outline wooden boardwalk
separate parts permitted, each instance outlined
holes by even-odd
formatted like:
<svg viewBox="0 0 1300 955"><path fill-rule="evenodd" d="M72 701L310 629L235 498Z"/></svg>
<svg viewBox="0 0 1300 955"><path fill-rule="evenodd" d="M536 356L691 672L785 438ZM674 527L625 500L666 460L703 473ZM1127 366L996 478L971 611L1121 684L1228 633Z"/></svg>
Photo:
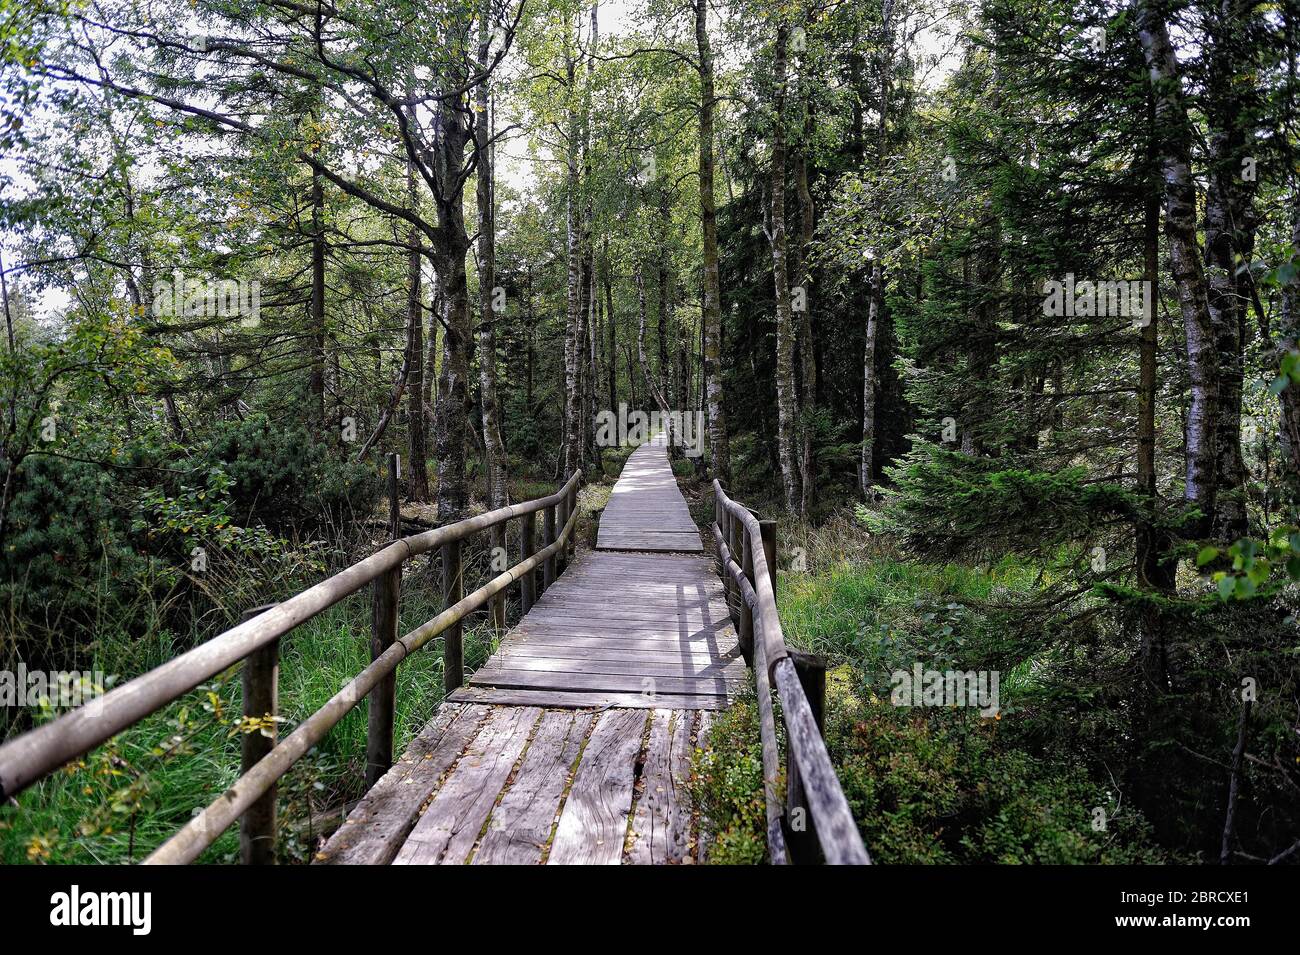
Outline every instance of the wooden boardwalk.
<svg viewBox="0 0 1300 955"><path fill-rule="evenodd" d="M748 677L718 579L672 474L662 439L639 447L630 457L601 520L596 552L581 554L506 637L488 662L451 696L391 770L370 791L316 858L324 864L656 864L701 862L706 840L686 793L692 749L704 746L710 721Z"/></svg>
<svg viewBox="0 0 1300 955"><path fill-rule="evenodd" d="M641 552L702 552L701 538L674 477L666 452L666 436L661 432L650 441L637 448L628 459L601 518L597 542L597 550L623 550Z"/></svg>

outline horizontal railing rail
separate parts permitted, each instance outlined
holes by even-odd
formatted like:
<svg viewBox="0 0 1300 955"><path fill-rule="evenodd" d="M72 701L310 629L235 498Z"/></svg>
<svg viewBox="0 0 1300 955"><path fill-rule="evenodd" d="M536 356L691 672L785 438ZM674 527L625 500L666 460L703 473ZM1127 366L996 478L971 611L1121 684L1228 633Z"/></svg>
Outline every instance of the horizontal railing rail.
<svg viewBox="0 0 1300 955"><path fill-rule="evenodd" d="M769 857L775 864L810 861L814 858L810 837L814 835L822 857L831 864L870 864L870 859L834 770L822 734L824 698L824 668L815 658L792 651L785 644L775 599L776 565L775 521L761 521L746 508L726 496L718 480L714 481L715 518L712 529L725 589L738 626L742 651L754 670L759 716ZM783 804L779 792L780 758L772 693L774 687L780 704L787 742L787 793Z"/></svg>
<svg viewBox="0 0 1300 955"><path fill-rule="evenodd" d="M245 861L272 861L266 846L274 843L274 788L278 779L365 697L370 699L366 779L372 785L391 765L395 670L402 660L441 634L444 639L444 688L449 692L464 683L460 625L467 615L492 601L503 601L506 588L519 581L524 612L551 585L572 553L580 470L550 496L493 510L480 515L397 540L355 564L75 710L0 746L0 799L12 797L35 782L194 689L203 682L245 661L245 717L275 717L274 709L278 641L296 627L369 585L373 586L372 662L325 704L253 762L246 756L239 780L145 860L151 863L190 863L238 818L256 816L255 825L241 826L241 854ZM441 547L445 607L439 614L406 635L397 637L401 574L407 560ZM461 542L482 531L503 526L520 518L520 561L465 597L461 593ZM545 517L542 547L535 546L535 514ZM500 618L494 602L493 622Z"/></svg>

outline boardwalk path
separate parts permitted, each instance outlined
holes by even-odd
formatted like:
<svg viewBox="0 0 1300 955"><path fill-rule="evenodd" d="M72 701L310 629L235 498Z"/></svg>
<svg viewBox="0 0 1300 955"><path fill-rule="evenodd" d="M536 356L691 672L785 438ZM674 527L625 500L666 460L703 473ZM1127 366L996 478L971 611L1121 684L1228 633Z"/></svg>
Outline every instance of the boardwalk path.
<svg viewBox="0 0 1300 955"><path fill-rule="evenodd" d="M445 703L390 772L371 790L317 858L329 864L662 863L699 861L702 842L685 793L691 750L705 739L709 722L746 677L717 577L673 477L661 437L632 453L602 516L596 551L581 555L505 638L489 661Z"/></svg>

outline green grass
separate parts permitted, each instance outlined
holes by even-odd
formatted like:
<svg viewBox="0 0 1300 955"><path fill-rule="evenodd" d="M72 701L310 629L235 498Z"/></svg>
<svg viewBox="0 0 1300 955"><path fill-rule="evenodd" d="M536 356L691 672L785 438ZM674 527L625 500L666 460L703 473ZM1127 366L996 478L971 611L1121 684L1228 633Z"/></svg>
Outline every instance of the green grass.
<svg viewBox="0 0 1300 955"><path fill-rule="evenodd" d="M236 725L242 707L237 667L158 712L18 796L17 805L0 808L0 863L118 863L141 859L238 778L240 733ZM369 598L361 593L305 623L281 641L280 692L281 736L285 736L369 663ZM307 861L313 848L294 829L313 812L348 803L363 794L366 711L364 703L354 709L280 781L281 861ZM437 639L399 665L394 750L401 752L442 702L442 641ZM401 604L401 631L408 632L440 609L432 582L415 575ZM490 652L490 631L468 628L465 637L466 668L479 666ZM224 833L199 861L228 862L237 858L237 826ZM122 679L140 674L168 657L162 641L154 641Z"/></svg>

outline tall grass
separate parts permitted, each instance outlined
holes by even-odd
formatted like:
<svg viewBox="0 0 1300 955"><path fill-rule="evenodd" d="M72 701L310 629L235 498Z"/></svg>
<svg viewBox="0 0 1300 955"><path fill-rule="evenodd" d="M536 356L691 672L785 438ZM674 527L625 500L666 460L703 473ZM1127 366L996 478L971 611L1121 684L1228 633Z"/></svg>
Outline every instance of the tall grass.
<svg viewBox="0 0 1300 955"><path fill-rule="evenodd" d="M0 812L0 861L4 863L123 863L142 859L237 779L239 770L241 695L237 666L122 733L92 753L37 783ZM280 645L280 735L287 735L369 663L370 607L368 592L362 592L326 611L283 638ZM281 860L306 862L314 848L301 830L313 812L351 802L363 794L366 712L364 704L355 708L280 781ZM403 662L398 669L394 749L400 753L433 714L443 697L442 641L438 639ZM142 641L102 640L95 667L129 680L171 657L175 641L164 633ZM440 592L428 573L413 573L407 582L401 604L401 632L409 631L441 610ZM465 655L468 670L481 665L491 651L492 631L481 623L466 628ZM199 859L203 862L229 862L237 857L237 827L232 827Z"/></svg>

